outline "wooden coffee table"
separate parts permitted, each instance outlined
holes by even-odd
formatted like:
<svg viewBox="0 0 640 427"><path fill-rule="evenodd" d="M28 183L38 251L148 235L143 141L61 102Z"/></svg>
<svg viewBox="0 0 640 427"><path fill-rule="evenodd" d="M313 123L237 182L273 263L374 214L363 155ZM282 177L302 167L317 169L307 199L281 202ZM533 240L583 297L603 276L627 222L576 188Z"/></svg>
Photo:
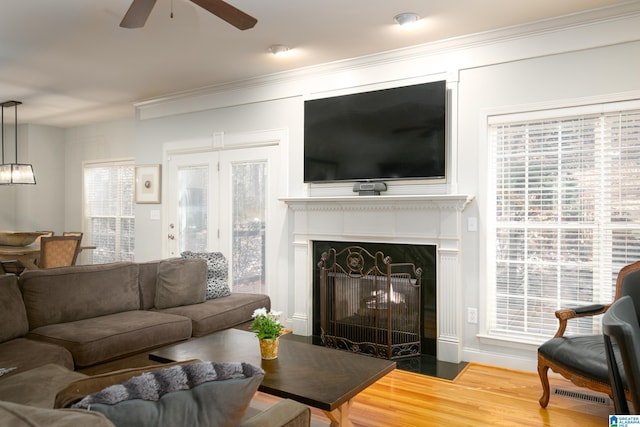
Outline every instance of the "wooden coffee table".
<svg viewBox="0 0 640 427"><path fill-rule="evenodd" d="M279 357L273 360L261 360L258 341L253 333L234 329L230 329L159 349L149 353L149 359L164 363L194 359L223 362L247 362L260 367L265 371L265 376L259 388L262 392L285 398L289 398L323 410L330 420L332 426L352 426L349 416L349 409L353 398L360 392L394 369L396 362L323 347L298 341L284 335L280 340Z"/></svg>

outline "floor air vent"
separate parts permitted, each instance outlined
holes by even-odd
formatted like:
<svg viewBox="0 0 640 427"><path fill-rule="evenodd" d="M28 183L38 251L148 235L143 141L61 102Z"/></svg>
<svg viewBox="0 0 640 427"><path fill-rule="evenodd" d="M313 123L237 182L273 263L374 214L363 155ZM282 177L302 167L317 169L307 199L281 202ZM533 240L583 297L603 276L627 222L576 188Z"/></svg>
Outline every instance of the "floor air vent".
<svg viewBox="0 0 640 427"><path fill-rule="evenodd" d="M581 400L594 403L598 403L604 405L611 405L611 399L605 396L591 394L582 392L578 392L564 389L560 388L554 388L552 391L554 395L559 395Z"/></svg>

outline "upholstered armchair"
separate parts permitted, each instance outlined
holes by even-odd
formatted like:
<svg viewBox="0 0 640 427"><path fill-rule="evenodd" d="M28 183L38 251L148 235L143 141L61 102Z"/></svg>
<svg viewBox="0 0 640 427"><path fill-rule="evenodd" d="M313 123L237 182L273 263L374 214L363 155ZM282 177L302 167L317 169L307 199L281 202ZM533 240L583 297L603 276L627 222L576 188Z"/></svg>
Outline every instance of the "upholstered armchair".
<svg viewBox="0 0 640 427"><path fill-rule="evenodd" d="M624 296L614 302L603 317L603 330L608 362L610 380L612 388L616 414L630 414L626 395L629 394L633 405L633 414L640 414L640 327L633 301L630 296ZM614 343L618 346L619 352L615 351Z"/></svg>
<svg viewBox="0 0 640 427"><path fill-rule="evenodd" d="M560 324L554 337L540 346L538 350L538 372L543 390L543 394L539 400L541 407L546 408L550 398L550 386L548 376L549 369L572 381L575 385L613 396L608 369L604 338L602 334L586 335L564 335L569 320L602 314L608 310L611 304L596 304L578 308L558 310L554 313ZM615 300L625 295L629 295L634 302L636 307L640 307L640 260L621 269L616 280L616 287Z"/></svg>

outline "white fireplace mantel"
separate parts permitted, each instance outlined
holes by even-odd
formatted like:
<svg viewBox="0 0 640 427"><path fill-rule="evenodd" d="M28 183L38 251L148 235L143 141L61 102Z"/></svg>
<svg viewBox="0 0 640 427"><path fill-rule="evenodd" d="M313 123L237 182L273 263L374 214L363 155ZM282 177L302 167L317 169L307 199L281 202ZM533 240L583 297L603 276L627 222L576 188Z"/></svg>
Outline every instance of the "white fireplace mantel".
<svg viewBox="0 0 640 427"><path fill-rule="evenodd" d="M294 333L302 335L312 335L312 267L317 260L312 260L311 244L314 240L357 242L412 244L428 244L437 246L438 259L437 272L437 303L438 331L437 354L438 359L455 363L461 362L462 352L462 326L460 249L462 234L462 212L473 199L472 195L438 195L345 196L282 198L292 212L292 232L290 238L294 249L293 258L293 281L288 290L293 297L293 312L291 320Z"/></svg>
<svg viewBox="0 0 640 427"><path fill-rule="evenodd" d="M473 200L473 196L465 195L456 195L449 194L445 195L389 195L371 196L335 196L284 198L281 200L288 204L293 210L318 209L324 209L335 210L337 205L343 208L351 209L363 208L373 210L378 210L397 209L399 205L405 208L417 207L429 209L450 209L461 211L465 208L467 204Z"/></svg>

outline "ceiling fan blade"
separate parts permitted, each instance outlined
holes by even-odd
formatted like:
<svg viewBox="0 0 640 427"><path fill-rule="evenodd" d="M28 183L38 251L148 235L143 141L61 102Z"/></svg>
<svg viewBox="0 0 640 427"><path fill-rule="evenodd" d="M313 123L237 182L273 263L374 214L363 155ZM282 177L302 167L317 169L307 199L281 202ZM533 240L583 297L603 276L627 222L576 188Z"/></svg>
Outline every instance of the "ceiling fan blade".
<svg viewBox="0 0 640 427"><path fill-rule="evenodd" d="M133 0L131 5L120 24L120 27L127 28L140 28L144 26L157 0Z"/></svg>
<svg viewBox="0 0 640 427"><path fill-rule="evenodd" d="M217 16L232 25L241 30L244 30L252 28L256 25L257 19L236 8L222 0L190 0L194 3Z"/></svg>

